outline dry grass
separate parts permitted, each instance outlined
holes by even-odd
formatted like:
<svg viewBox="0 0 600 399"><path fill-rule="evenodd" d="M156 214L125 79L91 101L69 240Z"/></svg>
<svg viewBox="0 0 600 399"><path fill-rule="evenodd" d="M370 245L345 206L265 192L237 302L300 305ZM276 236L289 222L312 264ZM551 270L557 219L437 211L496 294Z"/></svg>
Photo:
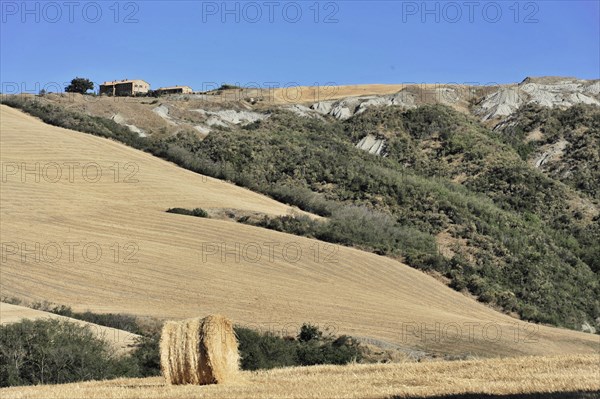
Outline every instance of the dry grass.
<svg viewBox="0 0 600 399"><path fill-rule="evenodd" d="M357 96L394 94L406 87L406 85L400 84L375 84L355 85L339 86L332 84L324 84L320 86L302 86L274 89L266 97L271 99L274 104L283 104L306 103L310 104L322 101L335 100L347 97Z"/></svg>
<svg viewBox="0 0 600 399"><path fill-rule="evenodd" d="M414 95L417 104L426 104L443 103L452 107L460 112L469 113L469 102L474 95L472 91L473 86L450 84L418 84L372 84L339 86L326 84L319 86L297 86L274 89L261 89L225 90L218 99L232 101L252 97L261 98L267 105L278 105L301 104L309 106L317 102L337 100L349 97L370 96L378 96L394 94L406 89ZM457 97L440 92L445 88L452 88Z"/></svg>
<svg viewBox="0 0 600 399"><path fill-rule="evenodd" d="M162 331L160 344L161 368L167 383L175 385L189 384L200 385L230 383L235 381L239 370L239 360L238 345L231 320L219 315L211 315L202 319L197 318L180 321L170 321L165 324Z"/></svg>
<svg viewBox="0 0 600 399"><path fill-rule="evenodd" d="M136 343L136 340L139 336L130 332L83 321L21 306L4 303L0 302L0 324L6 324L18 322L25 319L31 320L42 319L48 319L48 318L66 321L90 328L98 338L102 339L108 342L116 349L118 353L125 353L130 351Z"/></svg>
<svg viewBox="0 0 600 399"><path fill-rule="evenodd" d="M60 243L63 253L57 261L10 255L0 265L0 289L3 295L20 297L31 302L42 300L72 306L75 311L114 312L174 319L193 317L198 314L226 314L238 323L253 328L266 328L286 334L306 321L332 329L335 333L374 338L407 348L417 348L429 352L479 356L500 356L593 353L599 349L599 337L567 330L527 324L497 312L450 289L433 278L394 260L350 248L331 246L318 241L226 221L198 218L166 213L166 209L174 207L231 208L274 215L290 212L291 208L256 193L184 170L147 154L108 140L46 125L13 109L0 106L2 163L23 162L31 169L51 163L79 162L73 172L73 182L69 181L69 171L65 166L61 180L54 183L29 175L24 183L19 176L10 176L0 186L2 222L0 228L3 242L25 243L30 250L37 244ZM89 182L82 178L82 166L91 162L98 164L104 173L98 182ZM94 263L82 257L83 246L97 243L103 255ZM124 182L131 170L123 170L126 163L137 165L136 182ZM207 255L205 243L217 244L215 255ZM70 260L67 242L75 242L74 259ZM116 183L113 170L115 162L122 168ZM94 257L94 249L89 247L89 257ZM115 262L116 244L120 251ZM262 252L256 261L257 247Z"/></svg>
<svg viewBox="0 0 600 399"><path fill-rule="evenodd" d="M0 391L2 399L17 398L117 398L122 399L145 398L168 398L172 399L195 398L359 398L402 398L464 393L515 394L600 390L599 366L600 358L596 355L580 356L530 357L469 361L333 366L322 366L242 373L242 380L230 385L192 386L167 386L162 378L116 380L103 382L92 382L63 385L5 389Z"/></svg>

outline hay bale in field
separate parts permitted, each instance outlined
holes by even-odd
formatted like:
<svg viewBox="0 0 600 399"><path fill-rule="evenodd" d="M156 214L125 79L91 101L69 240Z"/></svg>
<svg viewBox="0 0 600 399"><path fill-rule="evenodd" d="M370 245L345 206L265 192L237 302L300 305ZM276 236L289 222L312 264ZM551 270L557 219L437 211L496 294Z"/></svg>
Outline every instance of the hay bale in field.
<svg viewBox="0 0 600 399"><path fill-rule="evenodd" d="M230 382L236 379L239 368L239 361L238 344L231 320L219 315L211 315L204 318L197 318L180 321L168 321L163 328L160 344L161 368L167 383L175 385L186 384L192 384L201 385Z"/></svg>

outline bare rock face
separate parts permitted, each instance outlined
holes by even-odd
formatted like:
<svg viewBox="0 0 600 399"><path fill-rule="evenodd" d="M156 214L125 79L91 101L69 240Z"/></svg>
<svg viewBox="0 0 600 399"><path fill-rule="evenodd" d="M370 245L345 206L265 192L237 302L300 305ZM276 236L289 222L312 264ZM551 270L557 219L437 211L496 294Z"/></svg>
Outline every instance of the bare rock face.
<svg viewBox="0 0 600 399"><path fill-rule="evenodd" d="M485 97L473 111L484 121L500 117L506 117L511 115L523 105L533 103L548 107L568 107L578 104L600 105L600 81L589 81L572 78L562 78L548 77L544 78L528 78L516 86L503 86Z"/></svg>
<svg viewBox="0 0 600 399"><path fill-rule="evenodd" d="M543 77L542 78L528 78L519 84L488 87L488 94L479 101L479 103L469 110L483 121L494 120L505 120L512 115L521 107L532 102L547 107L568 107L578 104L600 105L600 80L584 80L573 78ZM379 95L352 97L315 103L309 108L323 115L329 115L341 120L345 120L371 107L392 106L399 106L409 109L425 103L421 100L417 101L416 96L408 87L392 95ZM433 102L450 106L471 100L471 91L459 86L448 86L436 87Z"/></svg>
<svg viewBox="0 0 600 399"><path fill-rule="evenodd" d="M341 120L345 120L355 115L363 112L370 107L387 106L401 106L407 108L412 108L416 107L416 102L413 94L403 90L395 94L382 96L373 96L351 97L335 101L325 101L313 104L310 108L324 115L330 115Z"/></svg>
<svg viewBox="0 0 600 399"><path fill-rule="evenodd" d="M362 139L357 143L356 147L360 149L368 152L375 155L384 155L383 152L386 143L385 139L380 139L373 135L369 134Z"/></svg>
<svg viewBox="0 0 600 399"><path fill-rule="evenodd" d="M202 125L195 125L194 128L201 134L205 136L209 134L210 132L210 128L207 127Z"/></svg>
<svg viewBox="0 0 600 399"><path fill-rule="evenodd" d="M551 161L559 159L563 155L564 151L569 143L565 140L559 140L559 141L546 147L544 152L534 159L534 167L539 168L543 166L547 163Z"/></svg>
<svg viewBox="0 0 600 399"><path fill-rule="evenodd" d="M356 112L359 106L363 100L363 98L350 97L346 99L341 100L334 104L330 113L333 116L338 119L343 120L347 119L353 116Z"/></svg>
<svg viewBox="0 0 600 399"><path fill-rule="evenodd" d="M503 88L489 95L481 102L475 113L481 117L481 120L488 120L497 117L506 117L517 111L520 106L524 104L525 100L525 93L520 92L518 88Z"/></svg>
<svg viewBox="0 0 600 399"><path fill-rule="evenodd" d="M321 114L325 115L330 113L335 102L336 101L324 101L313 104L310 108Z"/></svg>
<svg viewBox="0 0 600 399"><path fill-rule="evenodd" d="M322 119L320 113L315 110L300 104L296 104L288 106L287 106L283 109L286 109L296 114L297 115L304 117L314 117Z"/></svg>
<svg viewBox="0 0 600 399"><path fill-rule="evenodd" d="M267 115L251 111L227 109L215 111L210 111L202 109L194 109L193 111L199 113L205 117L204 125L197 125L193 127L203 134L207 134L211 131L210 127L227 127L231 125L241 125L241 126L261 120L265 119L269 116Z"/></svg>
<svg viewBox="0 0 600 399"><path fill-rule="evenodd" d="M170 124L173 125L177 125L177 124L169 114L169 109L167 105L161 104L153 109L152 111L158 115Z"/></svg>
<svg viewBox="0 0 600 399"><path fill-rule="evenodd" d="M581 331L593 334L597 333L596 332L596 328L592 326L587 322L584 322L581 327Z"/></svg>
<svg viewBox="0 0 600 399"><path fill-rule="evenodd" d="M198 108L196 111L208 117L208 119L214 121L211 123L206 122L210 125L218 125L227 126L227 124L233 124L235 125L251 123L260 120L264 119L268 116L257 112L232 110L233 109L214 111L206 111Z"/></svg>
<svg viewBox="0 0 600 399"><path fill-rule="evenodd" d="M130 131L136 133L141 137L147 137L146 133L141 129L134 125L125 123L127 122L126 120L121 114L117 113L118 114L113 115L112 120L121 125L128 127Z"/></svg>

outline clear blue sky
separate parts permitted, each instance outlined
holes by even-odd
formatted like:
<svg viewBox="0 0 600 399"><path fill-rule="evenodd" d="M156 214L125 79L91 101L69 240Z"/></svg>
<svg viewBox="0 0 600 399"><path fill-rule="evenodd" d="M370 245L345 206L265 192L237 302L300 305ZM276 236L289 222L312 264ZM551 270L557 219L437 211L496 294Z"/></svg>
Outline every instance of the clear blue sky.
<svg viewBox="0 0 600 399"><path fill-rule="evenodd" d="M223 82L245 85L338 84L427 82L432 83L502 83L517 82L528 76L555 75L600 78L600 1L482 1L430 2L415 1L268 1L244 2L146 1L128 2L102 1L75 1L71 7L62 0L51 2L38 1L26 2L2 0L0 59L2 92L12 92L14 82L26 90L35 90L35 84L64 83L76 76L88 77L95 82L126 78L143 78L154 87L188 84L198 91Z"/></svg>

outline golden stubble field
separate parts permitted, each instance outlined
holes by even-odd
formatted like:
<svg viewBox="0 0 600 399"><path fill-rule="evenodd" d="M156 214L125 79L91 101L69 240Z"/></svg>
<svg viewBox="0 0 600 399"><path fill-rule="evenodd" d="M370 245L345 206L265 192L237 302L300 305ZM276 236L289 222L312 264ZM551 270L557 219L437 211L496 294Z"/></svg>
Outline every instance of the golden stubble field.
<svg viewBox="0 0 600 399"><path fill-rule="evenodd" d="M205 386L167 386L162 377L143 379L124 379L101 382L89 382L63 385L0 389L2 399L31 398L49 399L56 398L105 398L134 399L235 398L253 399L290 398L302 399L317 398L387 398L414 398L465 393L479 394L490 393L501 395L506 394L545 393L557 392L600 391L600 383L598 365L600 361L597 355L582 356L529 357L467 361L333 366L318 366L298 368L277 369L269 371L243 372L239 380L233 384Z"/></svg>
<svg viewBox="0 0 600 399"><path fill-rule="evenodd" d="M482 357L499 356L598 353L599 337L568 330L527 324L499 313L443 285L435 279L394 260L356 250L222 220L204 219L165 213L166 208L176 207L213 209L228 208L278 215L294 212L289 206L233 185L189 172L139 151L111 141L47 125L16 110L0 106L2 159L1 214L2 257L0 287L3 296L16 296L30 301L43 300L72 306L76 310L127 313L173 319L218 313L226 315L240 325L292 335L303 322L312 322L335 333L375 339L412 350Z"/></svg>

